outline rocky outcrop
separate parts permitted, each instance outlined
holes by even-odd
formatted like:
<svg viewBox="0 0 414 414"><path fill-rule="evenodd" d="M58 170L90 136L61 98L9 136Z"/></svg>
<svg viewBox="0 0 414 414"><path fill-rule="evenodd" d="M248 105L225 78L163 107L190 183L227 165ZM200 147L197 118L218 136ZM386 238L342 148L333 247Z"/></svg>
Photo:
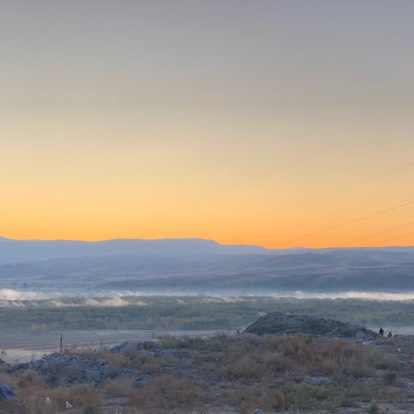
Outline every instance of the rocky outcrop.
<svg viewBox="0 0 414 414"><path fill-rule="evenodd" d="M7 372L12 373L20 370L33 369L37 372L50 384L54 386L75 383L86 383L99 384L105 379L106 375L107 362L103 360L95 360L79 355L69 355L54 353L39 360L17 364L9 368Z"/></svg>
<svg viewBox="0 0 414 414"><path fill-rule="evenodd" d="M12 399L17 399L17 395L16 395L12 386L8 384L0 383L0 401L4 401Z"/></svg>
<svg viewBox="0 0 414 414"><path fill-rule="evenodd" d="M246 328L245 333L250 333L258 335L271 334L309 334L315 336L328 336L354 338L366 340L374 338L378 336L376 333L363 327L330 319L304 315L295 315L278 312L274 312L263 316L254 323Z"/></svg>
<svg viewBox="0 0 414 414"><path fill-rule="evenodd" d="M111 365L111 363L104 359L89 358L85 356L76 354L67 354L53 353L41 359L33 361L11 365L7 371L10 374L20 371L31 369L35 370L47 383L53 386L86 383L97 385L101 384L108 378L123 380L124 379L130 379L134 381L143 383L151 380L150 376L141 370L139 366L119 369ZM124 353L137 352L148 358L156 358L162 355L162 347L158 342L152 341L145 341L141 342L125 342L111 349L112 353Z"/></svg>

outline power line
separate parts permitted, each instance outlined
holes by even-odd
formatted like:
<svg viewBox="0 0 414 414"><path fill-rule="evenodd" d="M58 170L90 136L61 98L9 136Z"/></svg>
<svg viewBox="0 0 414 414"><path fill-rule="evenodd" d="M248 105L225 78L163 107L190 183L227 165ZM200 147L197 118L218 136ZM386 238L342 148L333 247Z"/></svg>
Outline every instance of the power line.
<svg viewBox="0 0 414 414"><path fill-rule="evenodd" d="M337 247L343 247L344 245L348 245L357 241L366 239L370 237L375 236L389 232L401 228L407 227L414 224L414 221L411 222L407 223L406 223L402 225L396 226L393 227L379 232L373 233L360 237L350 240L349 240L346 242L336 246Z"/></svg>
<svg viewBox="0 0 414 414"><path fill-rule="evenodd" d="M386 243L386 242L397 239L412 235L414 235L414 232L409 232L411 233L407 233L402 235L397 236L381 241L380 244Z"/></svg>
<svg viewBox="0 0 414 414"><path fill-rule="evenodd" d="M281 211L304 204L317 199L325 197L344 190L351 188L376 179L402 170L410 167L414 166L414 161L403 165L383 172L360 180L355 182L332 190L309 197L268 211L266 212L251 216L246 218L226 225L220 228L226 228L259 218Z"/></svg>
<svg viewBox="0 0 414 414"><path fill-rule="evenodd" d="M322 233L331 230L338 228L357 222L365 220L369 218L389 212L406 206L414 204L414 200L406 203L401 204L382 210L363 216L332 226L313 232L305 234L301 236L288 240L287 240L282 244L294 242L302 239Z"/></svg>

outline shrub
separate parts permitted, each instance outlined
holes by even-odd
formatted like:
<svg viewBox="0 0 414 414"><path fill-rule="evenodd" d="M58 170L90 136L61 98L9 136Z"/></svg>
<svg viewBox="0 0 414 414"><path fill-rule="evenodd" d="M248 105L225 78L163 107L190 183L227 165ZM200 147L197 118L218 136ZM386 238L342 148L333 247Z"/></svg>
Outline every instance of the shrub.
<svg viewBox="0 0 414 414"><path fill-rule="evenodd" d="M260 365L248 354L244 354L234 359L229 361L222 370L222 373L225 378L234 379L247 379L258 378L261 373Z"/></svg>
<svg viewBox="0 0 414 414"><path fill-rule="evenodd" d="M377 369L386 370L390 369L397 370L398 370L399 366L398 362L394 355L390 355L384 354L384 353L377 350L372 350L368 356L368 362L370 366L372 366Z"/></svg>
<svg viewBox="0 0 414 414"><path fill-rule="evenodd" d="M204 342L203 338L199 337L184 336L182 337L176 337L169 335L163 335L158 338L162 346L167 349L174 349L178 348L187 349L197 349L203 346Z"/></svg>
<svg viewBox="0 0 414 414"><path fill-rule="evenodd" d="M178 380L174 376L168 375L164 375L155 379L153 383L147 385L140 389L130 391L129 396L131 403L139 407L146 407L156 409L173 409L180 408L182 409L194 406L200 399L200 395L194 384L189 381Z"/></svg>
<svg viewBox="0 0 414 414"><path fill-rule="evenodd" d="M107 380L104 385L103 388L104 395L109 398L120 397L126 397L128 396L131 389L133 389L133 384L131 380L127 379L122 381L112 380Z"/></svg>
<svg viewBox="0 0 414 414"><path fill-rule="evenodd" d="M284 358L281 354L277 353L268 353L263 355L262 360L262 372L267 374L269 376L273 376L282 374L286 372L291 369L292 369L293 365L292 360Z"/></svg>
<svg viewBox="0 0 414 414"><path fill-rule="evenodd" d="M123 368L132 368L133 364L129 356L121 353L106 353L106 357L108 364L106 368L106 374L108 378L114 378L120 373Z"/></svg>
<svg viewBox="0 0 414 414"><path fill-rule="evenodd" d="M59 409L65 409L66 400L75 407L83 407L88 408L92 407L96 409L101 405L101 400L97 392L93 387L85 385L76 385L71 387L60 387L52 391L50 397Z"/></svg>
<svg viewBox="0 0 414 414"><path fill-rule="evenodd" d="M396 382L397 378L397 374L395 372L391 371L388 371L384 373L382 377L386 385L392 385Z"/></svg>
<svg viewBox="0 0 414 414"><path fill-rule="evenodd" d="M99 414L100 411L99 408L93 406L89 406L84 409L83 414Z"/></svg>
<svg viewBox="0 0 414 414"><path fill-rule="evenodd" d="M290 384L284 388L284 394L287 405L291 408L297 410L314 410L319 409L335 411L340 404L337 398L337 394L333 388L334 387L324 387L312 386L305 384Z"/></svg>
<svg viewBox="0 0 414 414"><path fill-rule="evenodd" d="M367 410L367 413L372 414L378 414L379 412L379 408L376 403L371 403Z"/></svg>

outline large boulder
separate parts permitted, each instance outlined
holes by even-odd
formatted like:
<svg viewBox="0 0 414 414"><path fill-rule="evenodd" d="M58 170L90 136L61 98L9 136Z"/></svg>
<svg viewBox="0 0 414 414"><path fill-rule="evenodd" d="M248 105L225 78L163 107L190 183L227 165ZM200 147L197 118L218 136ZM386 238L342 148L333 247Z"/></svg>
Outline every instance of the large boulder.
<svg viewBox="0 0 414 414"><path fill-rule="evenodd" d="M246 328L245 333L250 333L258 335L271 334L309 334L315 336L329 336L355 338L365 340L374 338L378 336L376 333L363 327L330 319L304 315L295 315L278 312L274 312L263 316L254 323Z"/></svg>

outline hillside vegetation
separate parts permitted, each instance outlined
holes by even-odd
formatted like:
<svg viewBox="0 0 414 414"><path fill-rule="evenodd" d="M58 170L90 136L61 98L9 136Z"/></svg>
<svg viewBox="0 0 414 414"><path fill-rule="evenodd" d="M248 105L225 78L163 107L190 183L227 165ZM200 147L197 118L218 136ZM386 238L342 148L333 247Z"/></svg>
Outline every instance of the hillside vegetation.
<svg viewBox="0 0 414 414"><path fill-rule="evenodd" d="M386 329L394 331L400 328L405 330L414 327L414 301L372 301L349 299L324 300L320 299L284 299L268 297L215 297L199 296L181 297L147 296L137 297L98 298L66 298L36 301L0 301L0 329L7 332L16 331L34 332L46 330L87 329L141 329L166 330L242 330L263 315L275 311L326 317L369 327L377 331L381 325Z"/></svg>
<svg viewBox="0 0 414 414"><path fill-rule="evenodd" d="M17 398L0 403L0 412L10 414L18 413L37 414L67 413L76 414L104 414L185 413L199 414L203 413L250 414L258 408L267 413L285 412L338 413L354 412L367 413L385 412L386 408L403 410L413 396L413 378L409 361L413 356L413 340L405 338L401 343L396 339L379 338L366 345L350 340L302 335L287 336L265 335L261 337L244 335L217 335L209 339L167 336L142 343L126 343L111 350L65 350L63 354L54 354L32 363L1 367L0 382L12 385Z"/></svg>

